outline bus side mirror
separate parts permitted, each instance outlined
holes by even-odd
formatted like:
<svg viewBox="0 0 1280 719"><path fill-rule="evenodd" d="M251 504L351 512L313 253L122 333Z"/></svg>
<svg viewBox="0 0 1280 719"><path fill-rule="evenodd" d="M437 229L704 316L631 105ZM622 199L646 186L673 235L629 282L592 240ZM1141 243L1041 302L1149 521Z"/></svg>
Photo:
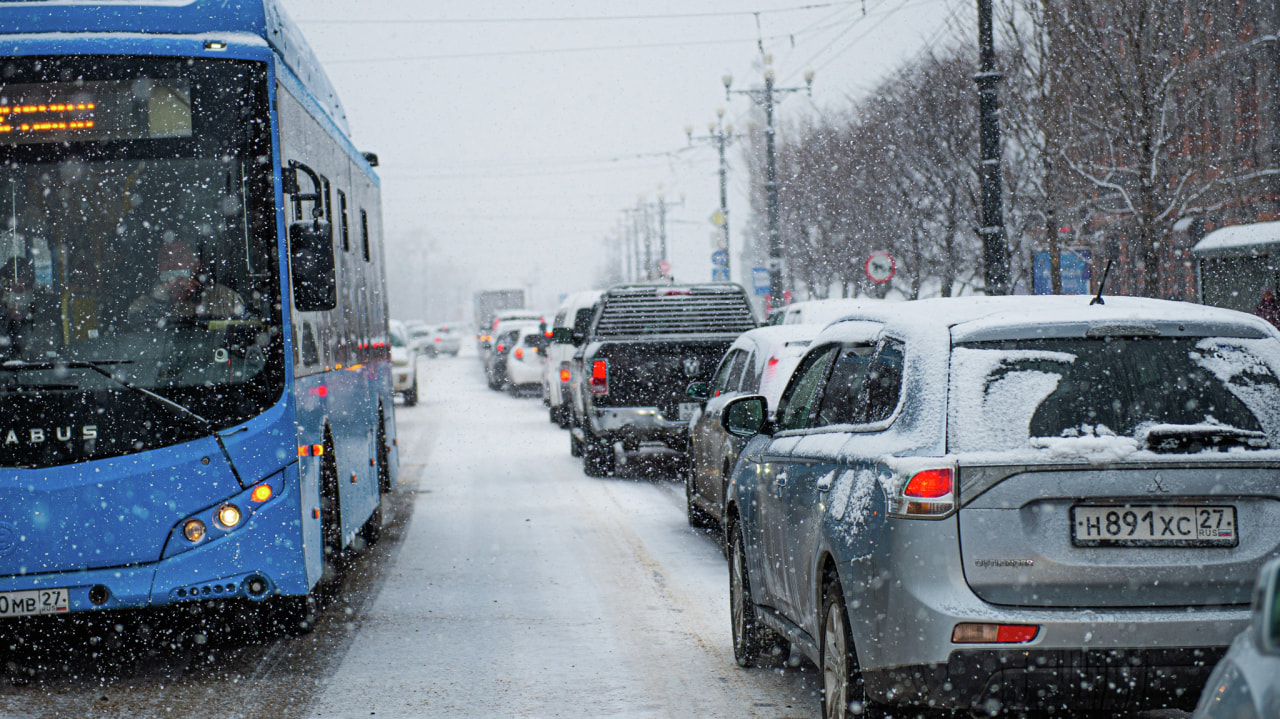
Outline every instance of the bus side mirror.
<svg viewBox="0 0 1280 719"><path fill-rule="evenodd" d="M290 263L295 307L300 311L327 311L336 308L336 279L331 224L319 219L310 222L302 221L292 223L289 228Z"/></svg>
<svg viewBox="0 0 1280 719"><path fill-rule="evenodd" d="M721 417L722 426L730 435L746 438L769 431L767 419L767 401L762 395L749 395L733 399L724 406Z"/></svg>
<svg viewBox="0 0 1280 719"><path fill-rule="evenodd" d="M1255 590L1253 606L1253 623L1254 643L1261 653L1275 656L1280 654L1280 559L1274 559L1262 567Z"/></svg>

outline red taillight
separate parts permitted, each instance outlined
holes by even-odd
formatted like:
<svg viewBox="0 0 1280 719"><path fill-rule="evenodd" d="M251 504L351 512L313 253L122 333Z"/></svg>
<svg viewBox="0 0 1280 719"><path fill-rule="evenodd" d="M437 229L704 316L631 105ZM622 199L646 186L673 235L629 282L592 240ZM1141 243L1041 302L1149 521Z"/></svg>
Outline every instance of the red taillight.
<svg viewBox="0 0 1280 719"><path fill-rule="evenodd" d="M504 352L506 348L505 345L499 344L496 347L497 352L502 353L500 352Z"/></svg>
<svg viewBox="0 0 1280 719"><path fill-rule="evenodd" d="M980 643L989 644L1019 644L1031 642L1035 639L1039 631L1039 626L1033 625L1012 625L977 623L960 623L953 628L952 642L960 644Z"/></svg>
<svg viewBox="0 0 1280 719"><path fill-rule="evenodd" d="M774 356L770 357L767 363L768 367L772 368L780 361L778 357Z"/></svg>
<svg viewBox="0 0 1280 719"><path fill-rule="evenodd" d="M524 356L524 352L523 348L516 348L514 353L517 360L522 360Z"/></svg>
<svg viewBox="0 0 1280 719"><path fill-rule="evenodd" d="M608 365L607 360L595 360L592 364L592 369L589 384L590 390L593 394L600 395L608 395Z"/></svg>
<svg viewBox="0 0 1280 719"><path fill-rule="evenodd" d="M562 363L559 373L560 381L563 383L569 383L571 380L571 371L569 363Z"/></svg>
<svg viewBox="0 0 1280 719"><path fill-rule="evenodd" d="M924 470L913 475L903 490L903 497L915 499L937 499L949 495L952 491L952 473L950 468Z"/></svg>
<svg viewBox="0 0 1280 719"><path fill-rule="evenodd" d="M891 515L912 518L937 518L950 514L956 506L956 489L954 479L954 467L930 467L926 468L918 469L913 468L900 468L897 473L902 477L900 489L891 496L889 511Z"/></svg>
<svg viewBox="0 0 1280 719"><path fill-rule="evenodd" d="M442 341L440 337L436 337L432 340L435 342L440 342Z"/></svg>

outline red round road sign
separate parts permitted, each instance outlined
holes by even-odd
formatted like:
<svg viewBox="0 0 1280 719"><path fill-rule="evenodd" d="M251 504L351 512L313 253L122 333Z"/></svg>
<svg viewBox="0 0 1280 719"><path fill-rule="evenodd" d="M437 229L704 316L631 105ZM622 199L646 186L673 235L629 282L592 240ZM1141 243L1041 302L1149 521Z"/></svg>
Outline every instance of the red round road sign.
<svg viewBox="0 0 1280 719"><path fill-rule="evenodd" d="M661 275L664 276L668 275L670 272L670 265L669 261L665 260L660 260L658 263L658 269Z"/></svg>
<svg viewBox="0 0 1280 719"><path fill-rule="evenodd" d="M864 267L867 278L876 283L884 283L890 281L896 272L896 262L888 252L880 251L872 253L867 259Z"/></svg>

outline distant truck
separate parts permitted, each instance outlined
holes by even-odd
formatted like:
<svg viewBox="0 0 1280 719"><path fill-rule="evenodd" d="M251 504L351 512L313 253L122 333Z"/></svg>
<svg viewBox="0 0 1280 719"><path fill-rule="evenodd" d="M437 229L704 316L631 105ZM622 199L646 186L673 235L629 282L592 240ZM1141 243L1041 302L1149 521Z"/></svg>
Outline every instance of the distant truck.
<svg viewBox="0 0 1280 719"><path fill-rule="evenodd" d="M685 286L631 285L615 287L604 293L585 333L574 332L573 343L579 347L573 358L570 381L571 401L571 453L584 458L584 473L598 478L614 473L617 453L635 452L643 445L662 445L687 459L689 420L701 405L685 394L690 382L708 382L729 345L743 332L758 326L743 287L726 282Z"/></svg>
<svg viewBox="0 0 1280 719"><path fill-rule="evenodd" d="M503 310L520 309L525 308L525 298L523 289L508 289L506 290L482 290L475 292L474 297L475 325L477 333L477 344L482 348L487 348L492 338L493 321L497 313Z"/></svg>

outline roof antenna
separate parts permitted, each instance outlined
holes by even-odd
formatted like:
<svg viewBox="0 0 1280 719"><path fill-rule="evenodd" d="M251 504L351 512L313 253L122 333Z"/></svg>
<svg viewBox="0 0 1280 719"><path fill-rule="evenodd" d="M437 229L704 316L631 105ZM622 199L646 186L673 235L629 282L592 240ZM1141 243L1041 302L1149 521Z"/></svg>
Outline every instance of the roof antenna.
<svg viewBox="0 0 1280 719"><path fill-rule="evenodd" d="M1109 259L1102 278L1099 284L1098 294L1091 300L1090 305L1105 305L1105 303L1102 296L1109 273L1112 266L1113 260Z"/></svg>

